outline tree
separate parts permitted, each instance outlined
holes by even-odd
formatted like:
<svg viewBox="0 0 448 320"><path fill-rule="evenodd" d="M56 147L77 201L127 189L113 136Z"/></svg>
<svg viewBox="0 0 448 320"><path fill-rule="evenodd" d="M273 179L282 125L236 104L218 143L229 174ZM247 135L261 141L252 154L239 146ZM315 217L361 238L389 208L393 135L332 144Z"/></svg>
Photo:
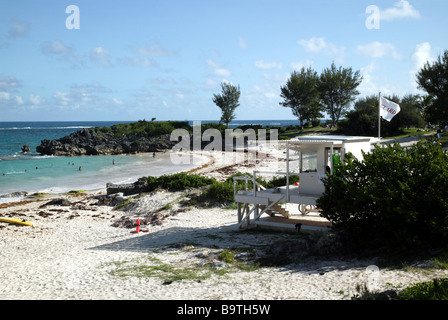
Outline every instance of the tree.
<svg viewBox="0 0 448 320"><path fill-rule="evenodd" d="M348 135L376 136L378 132L378 124L379 104L377 95L372 95L367 97L358 99L354 104L354 110L347 113L346 120L340 122L338 126L341 132ZM396 134L401 133L404 128L415 127L423 128L425 123L420 113L419 107L419 96L409 94L400 99L397 96L385 97L400 104L401 110L390 122L381 120L381 132L382 136L390 136Z"/></svg>
<svg viewBox="0 0 448 320"><path fill-rule="evenodd" d="M213 101L222 111L222 114L220 122L224 122L226 124L226 128L228 128L228 124L235 119L235 109L239 106L240 88L233 85L229 83L221 83L222 94L214 94Z"/></svg>
<svg viewBox="0 0 448 320"><path fill-rule="evenodd" d="M422 117L427 121L428 121L427 118L426 113L427 115L427 110L431 107L433 100L432 96L430 95L421 95L423 96L419 96L417 105Z"/></svg>
<svg viewBox="0 0 448 320"><path fill-rule="evenodd" d="M351 68L341 68L343 67L336 68L334 61L330 68L324 69L320 76L319 87L318 87L320 94L320 99L326 111L330 115L333 127L336 126L341 116L345 115L351 103L359 93L356 88L359 86L362 81L362 77L359 71L353 72Z"/></svg>
<svg viewBox="0 0 448 320"><path fill-rule="evenodd" d="M414 127L422 128L425 127L425 122L421 114L420 109L420 98L418 95L408 94L403 97L399 103L402 110L395 116L397 119L397 125L399 129Z"/></svg>
<svg viewBox="0 0 448 320"><path fill-rule="evenodd" d="M319 77L315 71L310 67L306 69L302 67L301 72L293 71L290 77L287 81L286 85L281 87L281 96L283 100L280 105L291 108L294 115L299 119L301 128L303 129L304 120L312 120L324 116L320 113L321 109L318 102L319 94L317 90Z"/></svg>
<svg viewBox="0 0 448 320"><path fill-rule="evenodd" d="M448 154L438 145L421 141L407 149L398 144L381 147L375 146L374 152L364 154L363 160L359 160L347 153L344 161L336 164L333 174L324 178L325 192L316 202L321 211L321 215L332 222L336 230L340 230L346 248L350 247L365 252L370 249L380 250L385 254L387 249L404 253L414 253L421 249L427 252L428 247L448 247Z"/></svg>
<svg viewBox="0 0 448 320"><path fill-rule="evenodd" d="M437 60L431 65L428 61L421 70L417 74L417 83L420 89L424 89L432 98L432 103L425 109L425 115L428 121L436 122L448 122L448 50L446 50L443 55L439 56Z"/></svg>

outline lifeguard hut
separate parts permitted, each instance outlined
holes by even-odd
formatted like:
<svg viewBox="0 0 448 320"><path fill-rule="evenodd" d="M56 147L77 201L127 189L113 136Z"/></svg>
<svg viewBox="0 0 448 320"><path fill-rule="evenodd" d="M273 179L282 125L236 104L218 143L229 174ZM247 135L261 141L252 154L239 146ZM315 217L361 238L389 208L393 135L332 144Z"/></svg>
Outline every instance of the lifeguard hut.
<svg viewBox="0 0 448 320"><path fill-rule="evenodd" d="M329 135L319 136L302 136L286 141L279 141L278 145L284 144L286 156L286 171L280 172L254 171L252 177L247 175L234 177L234 199L237 204L239 228L262 227L286 229L295 229L300 228L301 231L322 231L327 230L331 223L319 215L319 210L316 206L316 201L323 193L325 188L322 180L327 174L331 174L336 161L342 161L345 155L349 152L358 159L362 160L362 153L371 151L373 143L377 142L377 138L364 137ZM286 186L266 189L259 185L256 180L261 175L286 176ZM291 204L298 205L299 215L293 215L285 208ZM299 175L299 183L290 184L290 178L294 175ZM238 190L237 180L245 180L245 186L242 190Z"/></svg>

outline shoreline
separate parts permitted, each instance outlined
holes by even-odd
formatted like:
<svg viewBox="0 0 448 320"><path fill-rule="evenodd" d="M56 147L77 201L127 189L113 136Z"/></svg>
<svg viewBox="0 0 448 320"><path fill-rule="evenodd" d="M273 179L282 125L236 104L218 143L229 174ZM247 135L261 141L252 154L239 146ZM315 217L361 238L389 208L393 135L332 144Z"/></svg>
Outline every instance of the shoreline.
<svg viewBox="0 0 448 320"><path fill-rule="evenodd" d="M81 180L79 182L71 181L70 183L62 185L65 179L55 177L59 185L36 187L27 189L27 187L19 188L5 192L0 192L0 204L22 200L34 194L63 194L73 190L84 190L88 193L96 193L101 191L105 191L107 183L120 184L131 183L144 176L152 175L155 176L189 170L193 170L198 167L202 166L209 160L201 154L192 154L192 163L188 164L178 165L178 168L174 168L170 163L170 157L169 152L158 152L154 163L153 153L143 153L132 155L120 155L134 158L134 160L123 167L117 167L115 171L111 171L111 167L104 166L101 170L109 170L109 172L101 173L88 173L92 178L81 176L77 178L75 174L73 179L80 179L91 180L87 184ZM113 156L104 156L100 155L94 157L106 157L111 160L115 157ZM71 157L60 157L65 161ZM147 174L153 172L157 171L157 174ZM148 162L151 167L146 167ZM99 179L101 182L95 181ZM95 179L97 175L98 179Z"/></svg>
<svg viewBox="0 0 448 320"><path fill-rule="evenodd" d="M260 254L271 248L278 248L277 244L298 240L297 234L242 231L237 229L237 214L235 209L228 209L217 206L206 208L191 205L185 208L183 201L192 196L185 192L157 191L135 197L135 203L123 210L117 210L112 206L98 204L98 197L105 194L57 195L68 201L69 205L45 205L52 199L48 198L0 206L0 216L15 216L34 222L34 227L20 226L0 223L0 272L4 275L0 280L0 297L4 300L39 300L43 299L74 300L267 300L348 300L357 293L356 287L367 282L366 267L375 264L374 260L305 257L289 264L273 267L260 267L253 270L240 269L218 258L222 252L233 251L242 263L254 254ZM386 283L400 286L448 275L448 271L424 268L413 270L380 270L379 289L391 288ZM196 168L190 169L193 173L222 180L236 171L251 172L256 164L236 162L229 164L221 159L223 152L213 152L206 161ZM271 171L281 165L284 155L281 149L270 150L264 159L256 163L258 170ZM151 218L141 227L149 232L132 233L136 227L113 226L124 217L131 220ZM188 278L179 280L174 272L188 271L192 273ZM165 269L164 273L151 273L158 268ZM142 269L147 275L140 274Z"/></svg>

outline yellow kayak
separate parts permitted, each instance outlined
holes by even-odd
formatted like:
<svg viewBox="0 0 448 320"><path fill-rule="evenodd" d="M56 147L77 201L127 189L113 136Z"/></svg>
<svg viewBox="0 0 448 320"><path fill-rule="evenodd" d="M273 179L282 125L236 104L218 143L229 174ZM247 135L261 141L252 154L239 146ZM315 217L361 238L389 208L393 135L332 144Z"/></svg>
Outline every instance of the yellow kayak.
<svg viewBox="0 0 448 320"><path fill-rule="evenodd" d="M5 222L15 224L30 226L33 226L33 223L25 220L26 219L12 218L8 218L0 217L0 222Z"/></svg>

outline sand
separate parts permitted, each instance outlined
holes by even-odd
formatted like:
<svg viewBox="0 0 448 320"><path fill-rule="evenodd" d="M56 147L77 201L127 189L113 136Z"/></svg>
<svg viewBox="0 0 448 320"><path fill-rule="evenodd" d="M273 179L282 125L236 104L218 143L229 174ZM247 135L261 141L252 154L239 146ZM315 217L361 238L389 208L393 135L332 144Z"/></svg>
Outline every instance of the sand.
<svg viewBox="0 0 448 320"><path fill-rule="evenodd" d="M305 257L292 263L274 267L259 267L254 270L240 269L218 257L224 250L234 250L238 261L244 261L253 255L265 252L274 242L295 240L299 235L288 233L269 233L244 231L238 230L236 210L217 207L208 208L190 207L186 210L178 201L185 198L185 192L169 192L161 191L141 197L125 211L114 210L113 206L98 205L98 198L106 192L102 190L94 194L73 196L56 195L71 202L69 206L41 206L49 202L49 198L0 206L0 215L22 217L33 222L35 227L18 226L0 223L0 300L45 300L124 300L131 299L166 300L348 300L358 293L357 287L374 282L369 287L380 290L390 289L389 283L395 286L403 286L447 275L447 271L430 268L408 269L379 269L373 279L367 268L375 264L375 260L367 260ZM207 164L203 164L193 172L223 180L235 171L250 172L256 167L253 163L248 165L221 163L222 154L209 152ZM134 219L147 217L158 210L158 218L151 224L140 226L148 232L132 233L136 229L112 226L123 216ZM265 157L257 165L258 170L278 169L278 159L284 157L283 150L271 150L269 157ZM192 270L192 275L183 279L174 278L173 267L182 270ZM165 270L158 273L151 273L157 269ZM169 203L169 208L159 210Z"/></svg>

